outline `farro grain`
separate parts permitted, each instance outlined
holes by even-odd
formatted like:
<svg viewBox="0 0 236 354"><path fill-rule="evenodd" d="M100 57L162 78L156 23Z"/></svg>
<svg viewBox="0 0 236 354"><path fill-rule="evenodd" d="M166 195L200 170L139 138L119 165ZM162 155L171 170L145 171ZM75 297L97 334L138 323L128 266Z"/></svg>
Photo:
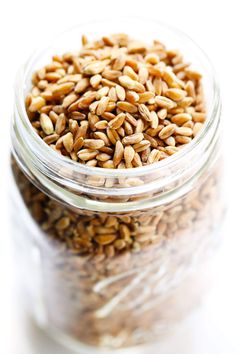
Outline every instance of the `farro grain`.
<svg viewBox="0 0 236 354"><path fill-rule="evenodd" d="M47 114L43 113L40 116L40 123L43 130L46 135L49 135L53 133L54 131L53 123L52 122L50 118Z"/></svg>
<svg viewBox="0 0 236 354"><path fill-rule="evenodd" d="M118 101L117 103L117 107L123 111L131 113L136 113L138 109L137 108L135 105L130 103L126 101Z"/></svg>
<svg viewBox="0 0 236 354"><path fill-rule="evenodd" d="M113 129L117 129L121 127L126 117L127 116L123 113L121 113L118 115L108 123L108 126Z"/></svg>
<svg viewBox="0 0 236 354"><path fill-rule="evenodd" d="M94 150L102 148L105 144L103 140L101 139L84 139L84 146L87 148Z"/></svg>
<svg viewBox="0 0 236 354"><path fill-rule="evenodd" d="M177 128L175 124L170 124L164 127L163 128L159 133L159 137L164 140L165 139L166 139L172 135L176 130L176 128Z"/></svg>
<svg viewBox="0 0 236 354"><path fill-rule="evenodd" d="M144 137L142 133L136 133L125 137L122 139L122 143L125 145L130 145L134 144L139 143L143 140Z"/></svg>
<svg viewBox="0 0 236 354"><path fill-rule="evenodd" d="M149 47L138 41L132 40L125 34L118 34L107 37L103 36L100 40L90 42L83 36L83 49L76 54L69 52L61 56L53 56L52 62L39 70L32 76L32 89L25 99L26 109L32 126L40 137L53 149L75 161L105 168L128 168L141 166L166 158L192 140L203 126L206 116L203 93L200 74L191 69L189 63L184 62L180 52L173 50L167 50L163 44L155 40L153 44Z"/></svg>

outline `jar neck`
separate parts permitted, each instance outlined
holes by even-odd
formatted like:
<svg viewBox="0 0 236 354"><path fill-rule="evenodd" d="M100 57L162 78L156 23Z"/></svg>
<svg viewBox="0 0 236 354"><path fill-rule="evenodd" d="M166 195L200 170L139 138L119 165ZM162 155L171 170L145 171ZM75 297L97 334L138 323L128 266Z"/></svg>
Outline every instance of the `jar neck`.
<svg viewBox="0 0 236 354"><path fill-rule="evenodd" d="M221 106L218 90L214 101L218 103L214 105L204 128L196 138L179 152L162 161L147 166L124 170L104 169L80 164L60 155L45 144L33 130L25 111L23 100L19 101L17 95L14 113L12 129L12 151L20 167L36 186L55 199L73 208L101 211L119 212L143 209L163 205L175 200L190 191L215 159L218 152L219 126Z"/></svg>

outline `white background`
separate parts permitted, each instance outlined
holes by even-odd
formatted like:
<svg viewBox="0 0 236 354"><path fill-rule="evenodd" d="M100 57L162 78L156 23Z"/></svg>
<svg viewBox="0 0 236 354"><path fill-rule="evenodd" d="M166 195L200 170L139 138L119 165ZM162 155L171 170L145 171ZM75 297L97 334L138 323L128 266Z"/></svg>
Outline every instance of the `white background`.
<svg viewBox="0 0 236 354"><path fill-rule="evenodd" d="M68 27L95 18L111 17L113 18L125 15L152 17L173 25L188 33L207 53L214 65L220 82L223 105L223 120L225 143L224 153L227 162L226 181L226 187L229 209L224 228L223 235L225 240L218 258L217 269L217 282L209 296L206 304L195 317L184 332L180 332L171 342L151 353L170 354L231 354L236 353L236 288L235 284L236 256L235 208L234 203L236 196L236 175L235 171L236 161L236 56L236 43L235 39L236 29L236 9L234 9L234 1L184 0L154 1L148 0L138 1L126 0L112 1L100 0L80 1L40 0L36 1L18 0L1 0L0 5L0 118L1 122L0 139L0 235L1 239L0 246L0 353L7 354L70 354L65 350L60 349L54 344L48 340L41 340L40 335L26 328L19 314L19 307L16 302L14 284L14 269L18 266L14 262L11 249L8 216L8 191L11 187L8 183L9 127L13 104L13 92L14 78L18 68L38 45L48 38Z"/></svg>

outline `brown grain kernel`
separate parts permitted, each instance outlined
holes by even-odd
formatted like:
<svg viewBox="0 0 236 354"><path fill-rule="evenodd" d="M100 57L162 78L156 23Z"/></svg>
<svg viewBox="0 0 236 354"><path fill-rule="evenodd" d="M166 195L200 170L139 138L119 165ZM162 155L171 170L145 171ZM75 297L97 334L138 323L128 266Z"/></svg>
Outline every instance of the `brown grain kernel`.
<svg viewBox="0 0 236 354"><path fill-rule="evenodd" d="M104 113L105 112L108 105L110 99L108 98L110 97L102 97L98 104L96 111L97 115L100 115Z"/></svg>
<svg viewBox="0 0 236 354"><path fill-rule="evenodd" d="M116 238L116 234L107 234L105 235L99 235L94 238L97 243L101 245L107 245L113 242Z"/></svg>
<svg viewBox="0 0 236 354"><path fill-rule="evenodd" d="M195 71L192 70L187 68L188 69L185 69L186 76L190 79L193 80L197 80L201 79L202 75L199 72Z"/></svg>
<svg viewBox="0 0 236 354"><path fill-rule="evenodd" d="M83 147L83 143L84 141L83 137L79 137L79 138L75 140L73 147L73 148L76 153Z"/></svg>
<svg viewBox="0 0 236 354"><path fill-rule="evenodd" d="M131 147L133 146L126 146L124 149L124 155L125 163L127 168L132 167L131 163L133 159L135 154L135 150Z"/></svg>
<svg viewBox="0 0 236 354"><path fill-rule="evenodd" d="M172 155L179 151L179 148L174 146L168 146L165 148L165 152L166 151L168 155Z"/></svg>
<svg viewBox="0 0 236 354"><path fill-rule="evenodd" d="M112 70L107 69L103 71L102 76L107 79L110 80L114 80L118 78L120 75L121 77L121 71L113 70Z"/></svg>
<svg viewBox="0 0 236 354"><path fill-rule="evenodd" d="M116 102L118 99L116 92L116 91L115 87L111 87L109 90L108 97L109 95L110 101Z"/></svg>
<svg viewBox="0 0 236 354"><path fill-rule="evenodd" d="M144 137L142 133L136 133L125 137L122 139L122 143L125 145L130 145L138 143L142 141Z"/></svg>
<svg viewBox="0 0 236 354"><path fill-rule="evenodd" d="M139 70L138 74L139 80L139 81L141 84L145 84L147 82L149 75L148 69L145 67L141 67Z"/></svg>
<svg viewBox="0 0 236 354"><path fill-rule="evenodd" d="M96 96L96 100L99 100L103 97L108 95L109 91L109 87L105 86L106 87L103 87L97 91Z"/></svg>
<svg viewBox="0 0 236 354"><path fill-rule="evenodd" d="M166 139L165 140L166 145L171 146L175 146L176 142L174 137L172 136L171 136Z"/></svg>
<svg viewBox="0 0 236 354"><path fill-rule="evenodd" d="M73 147L73 136L71 132L68 132L67 134L62 137L63 144L66 150L66 151L70 153L72 151Z"/></svg>
<svg viewBox="0 0 236 354"><path fill-rule="evenodd" d="M119 165L119 164L123 158L124 150L124 148L121 142L119 141L117 141L115 145L115 150L113 158L113 162L115 167Z"/></svg>
<svg viewBox="0 0 236 354"><path fill-rule="evenodd" d="M143 103L147 102L151 99L155 97L154 93L150 91L146 91L144 92L139 94L139 103Z"/></svg>
<svg viewBox="0 0 236 354"><path fill-rule="evenodd" d="M148 140L149 141L151 145L149 145L153 148L157 148L158 145L157 140L152 137L146 133L143 133L145 140Z"/></svg>
<svg viewBox="0 0 236 354"><path fill-rule="evenodd" d="M102 163L102 165L103 168L108 168L113 169L115 168L114 164L112 160L109 160ZM113 181L111 181L107 180L106 183L106 187L110 187L109 188L113 186Z"/></svg>
<svg viewBox="0 0 236 354"><path fill-rule="evenodd" d="M58 117L57 121L56 122L55 128L55 132L60 135L65 129L66 127L66 118L64 113L61 113Z"/></svg>
<svg viewBox="0 0 236 354"><path fill-rule="evenodd" d="M159 161L159 160L161 156L161 154L159 150L155 149L153 149L149 155L147 161L148 164L151 164L156 162Z"/></svg>
<svg viewBox="0 0 236 354"><path fill-rule="evenodd" d="M123 54L122 54L118 56L115 61L113 65L113 69L116 70L122 70L125 65L126 61L126 56Z"/></svg>
<svg viewBox="0 0 236 354"><path fill-rule="evenodd" d="M115 145L116 143L116 141L120 140L120 138L117 132L116 131L116 130L109 128L107 128L106 133L107 131L107 136L112 144Z"/></svg>
<svg viewBox="0 0 236 354"><path fill-rule="evenodd" d="M117 117L111 120L108 124L109 127L113 129L117 129L120 128L124 121L126 117L127 116L123 113L119 113L121 114L117 115Z"/></svg>
<svg viewBox="0 0 236 354"><path fill-rule="evenodd" d="M86 89L90 84L90 82L88 78L84 78L80 80L75 87L74 91L77 93L80 93L85 91Z"/></svg>
<svg viewBox="0 0 236 354"><path fill-rule="evenodd" d="M45 133L45 134L49 135L53 133L54 131L53 123L52 122L48 115L47 115L44 113L43 112L40 116L40 123L42 128Z"/></svg>
<svg viewBox="0 0 236 354"><path fill-rule="evenodd" d="M59 135L54 133L54 134L49 135L44 138L43 139L45 143L50 144L51 144L58 140L59 136Z"/></svg>
<svg viewBox="0 0 236 354"><path fill-rule="evenodd" d="M103 140L105 145L108 146L110 145L110 141L109 140L108 135L107 135L103 132L95 132L94 135L95 138Z"/></svg>
<svg viewBox="0 0 236 354"><path fill-rule="evenodd" d="M105 120L102 120L97 122L96 121L95 126L96 130L103 130L107 128L108 124L109 123Z"/></svg>
<svg viewBox="0 0 236 354"><path fill-rule="evenodd" d="M118 108L122 110L123 111L131 113L136 113L138 109L137 108L136 106L128 102L124 101L121 101L117 102L117 104Z"/></svg>
<svg viewBox="0 0 236 354"><path fill-rule="evenodd" d="M94 61L89 64L88 64L83 67L82 68L82 73L86 74L87 75L93 75L100 74L105 68L108 62L105 60L103 61Z"/></svg>
<svg viewBox="0 0 236 354"><path fill-rule="evenodd" d="M134 104L139 101L139 97L138 93L137 93L134 91L128 90L126 93L126 100L131 103Z"/></svg>
<svg viewBox="0 0 236 354"><path fill-rule="evenodd" d="M179 125L181 125L187 122L192 119L192 116L190 114L186 113L178 113L180 114L176 114L171 117L171 121L176 124Z"/></svg>
<svg viewBox="0 0 236 354"><path fill-rule="evenodd" d="M175 132L177 135L188 136L192 136L193 134L193 132L191 128L183 127L177 127L175 128Z"/></svg>
<svg viewBox="0 0 236 354"><path fill-rule="evenodd" d="M93 76L90 78L90 84L93 88L97 88L99 85L102 79L102 76L99 74L97 74Z"/></svg>
<svg viewBox="0 0 236 354"><path fill-rule="evenodd" d="M36 112L38 111L46 104L45 99L39 96L37 97L33 98L32 97L31 102L28 109L29 109L30 112Z"/></svg>
<svg viewBox="0 0 236 354"><path fill-rule="evenodd" d="M116 85L115 87L117 96L120 101L124 101L126 96L125 89L121 86L120 85Z"/></svg>
<svg viewBox="0 0 236 354"><path fill-rule="evenodd" d="M167 116L167 109L165 108L161 109L157 112L157 114L159 119L164 120Z"/></svg>
<svg viewBox="0 0 236 354"><path fill-rule="evenodd" d="M53 96L61 96L69 93L74 87L74 83L72 82L67 82L65 83L64 83L56 85L52 88L52 92Z"/></svg>
<svg viewBox="0 0 236 354"><path fill-rule="evenodd" d="M168 125L162 129L159 133L159 137L162 139L165 139L172 135L175 131L176 129L176 125L174 124L170 124Z"/></svg>
<svg viewBox="0 0 236 354"><path fill-rule="evenodd" d="M148 140L142 140L142 141L133 145L133 147L135 151L136 152L140 152L145 150L149 148L151 144L150 143Z"/></svg>
<svg viewBox="0 0 236 354"><path fill-rule="evenodd" d="M139 112L142 117L147 121L150 122L152 119L152 117L149 110L147 106L143 104L139 104L138 107Z"/></svg>
<svg viewBox="0 0 236 354"><path fill-rule="evenodd" d="M77 155L78 155L78 156L81 160L86 161L93 159L94 159L99 152L94 150L88 149L82 149L84 150L80 150Z"/></svg>
<svg viewBox="0 0 236 354"><path fill-rule="evenodd" d="M104 141L101 139L84 139L84 147L92 149L99 149L105 145Z"/></svg>
<svg viewBox="0 0 236 354"><path fill-rule="evenodd" d="M58 220L55 226L58 230L64 230L68 228L70 224L70 218L65 216Z"/></svg>
<svg viewBox="0 0 236 354"><path fill-rule="evenodd" d="M206 118L206 114L204 113L197 112L193 112L192 114L192 118L194 122L198 122L202 123L204 122Z"/></svg>
<svg viewBox="0 0 236 354"><path fill-rule="evenodd" d="M165 108L167 109L171 109L175 107L176 105L177 104L170 99L164 96L157 96L156 95L155 100L159 107Z"/></svg>
<svg viewBox="0 0 236 354"><path fill-rule="evenodd" d="M119 77L119 81L122 86L128 89L133 90L135 86L135 81L128 76L127 75L123 75Z"/></svg>
<svg viewBox="0 0 236 354"><path fill-rule="evenodd" d="M169 98L175 101L179 101L183 100L186 96L187 95L185 90L183 90L175 88L171 88L166 90L165 95Z"/></svg>
<svg viewBox="0 0 236 354"><path fill-rule="evenodd" d="M96 159L103 162L110 160L111 156L109 154L103 153L98 153L100 154L96 155Z"/></svg>
<svg viewBox="0 0 236 354"><path fill-rule="evenodd" d="M189 137L180 135L176 135L175 138L176 142L183 145L186 144L190 143L192 139Z"/></svg>

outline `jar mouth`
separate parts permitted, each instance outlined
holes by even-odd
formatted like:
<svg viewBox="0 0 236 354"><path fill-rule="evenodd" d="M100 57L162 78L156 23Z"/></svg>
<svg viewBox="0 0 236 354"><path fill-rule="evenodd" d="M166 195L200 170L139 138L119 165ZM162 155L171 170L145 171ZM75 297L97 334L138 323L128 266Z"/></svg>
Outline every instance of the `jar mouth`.
<svg viewBox="0 0 236 354"><path fill-rule="evenodd" d="M121 17L116 21L105 19L82 23L61 33L40 50L36 51L19 71L16 79L15 92L15 107L12 134L13 153L24 170L34 180L38 180L44 190L55 195L57 199L73 203L79 207L83 203L80 199L86 196L96 197L96 201L89 200L84 208L95 209L103 208L106 200L100 200L95 196L115 196L113 197L124 196L134 197L146 194L146 199L150 198L150 192L157 196L151 201L152 205L160 203L160 195L168 191L168 198L171 199L180 187L184 187L188 181L193 180L193 176L197 177L213 153L216 145L221 107L219 88L215 76L214 70L207 56L191 38L179 30L155 20L135 17ZM31 76L34 71L47 63L53 54L60 54L75 48L69 47L71 37L78 39L83 33L90 34L92 38L119 32L127 32L131 37L147 41L156 37L170 48L178 48L188 60L183 49L195 58L189 60L195 67L199 64L203 70L197 68L203 75L206 85L203 89L207 88L209 94L207 98L207 119L202 130L192 141L175 154L155 163L149 165L127 169L112 169L87 166L61 155L49 147L35 132L28 117L25 106L25 97L31 86ZM95 177L109 182L102 185L97 185L89 181ZM131 203L135 204L134 208L138 209L138 201L129 201L125 208L129 209ZM138 179L143 183L139 185L132 184L134 179ZM116 183L122 178L127 184ZM161 36L175 43L169 44ZM145 25L145 33L141 28L140 24ZM117 205L123 203L117 199Z"/></svg>

